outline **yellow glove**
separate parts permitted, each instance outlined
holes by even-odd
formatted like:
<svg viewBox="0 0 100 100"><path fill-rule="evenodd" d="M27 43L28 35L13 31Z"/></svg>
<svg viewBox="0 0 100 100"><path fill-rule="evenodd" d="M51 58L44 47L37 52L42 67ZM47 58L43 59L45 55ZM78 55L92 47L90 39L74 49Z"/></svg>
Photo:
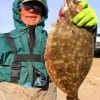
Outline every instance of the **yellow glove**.
<svg viewBox="0 0 100 100"><path fill-rule="evenodd" d="M79 27L89 27L93 29L95 29L96 28L98 23L98 19L94 10L94 9L89 6L88 5L87 0L82 0L80 4L80 6L81 4L83 8L73 19L73 23L74 23Z"/></svg>
<svg viewBox="0 0 100 100"><path fill-rule="evenodd" d="M80 4L83 8L83 9L87 7L88 7L88 3L87 0L80 0Z"/></svg>

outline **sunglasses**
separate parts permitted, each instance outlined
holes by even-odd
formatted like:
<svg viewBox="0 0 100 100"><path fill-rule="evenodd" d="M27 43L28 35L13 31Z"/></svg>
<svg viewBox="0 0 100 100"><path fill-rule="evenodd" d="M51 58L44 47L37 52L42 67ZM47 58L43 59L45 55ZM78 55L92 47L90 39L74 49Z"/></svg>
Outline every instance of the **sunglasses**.
<svg viewBox="0 0 100 100"><path fill-rule="evenodd" d="M20 11L22 7L23 8L26 10L34 9L36 12L42 12L42 9L39 5L31 3L24 3L26 4L21 4L19 8L20 8Z"/></svg>

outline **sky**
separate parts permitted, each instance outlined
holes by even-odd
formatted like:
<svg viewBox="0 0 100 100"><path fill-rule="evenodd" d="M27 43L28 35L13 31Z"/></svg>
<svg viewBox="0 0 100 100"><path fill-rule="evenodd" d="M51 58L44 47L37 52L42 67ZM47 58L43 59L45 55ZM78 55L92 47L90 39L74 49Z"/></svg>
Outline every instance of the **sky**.
<svg viewBox="0 0 100 100"><path fill-rule="evenodd" d="M0 11L1 9L0 16L0 33L4 33L9 32L14 29L14 25L12 13L12 4L14 0L1 0L0 3ZM54 0L50 1L52 0L47 0L48 5L49 9L48 19L46 20L46 24L45 29L49 31L50 29L51 31L52 26L51 28L51 24L57 20L58 16L59 9L60 9L63 3L63 0ZM97 31L100 32L100 6L99 8L100 4L100 1L98 0L88 0L89 5L94 8L94 9L99 20L98 29Z"/></svg>

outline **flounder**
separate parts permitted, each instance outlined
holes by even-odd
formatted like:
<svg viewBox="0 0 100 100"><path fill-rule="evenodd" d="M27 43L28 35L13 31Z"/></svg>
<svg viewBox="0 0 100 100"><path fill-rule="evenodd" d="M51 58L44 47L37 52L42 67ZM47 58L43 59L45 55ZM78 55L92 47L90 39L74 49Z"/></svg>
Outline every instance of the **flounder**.
<svg viewBox="0 0 100 100"><path fill-rule="evenodd" d="M67 100L78 100L78 91L79 87L82 83L89 71L91 67L93 59L93 54L94 56L93 49L93 42L94 36L92 31L88 29L84 28L80 28L73 24L72 19L75 14L79 12L79 11L82 7L79 4L79 3L74 0L65 0L64 2L64 6L61 8L60 13L61 16L59 18L53 26L53 30L48 34L48 37L46 45L45 53L44 58L45 56L45 62L46 68L50 77L54 82L64 93L68 94L67 96Z"/></svg>

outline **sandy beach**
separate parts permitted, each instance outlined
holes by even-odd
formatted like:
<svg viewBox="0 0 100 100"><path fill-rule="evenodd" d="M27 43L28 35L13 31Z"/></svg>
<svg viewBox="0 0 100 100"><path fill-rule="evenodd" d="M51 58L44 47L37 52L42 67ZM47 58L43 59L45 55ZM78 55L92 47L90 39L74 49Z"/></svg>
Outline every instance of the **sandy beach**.
<svg viewBox="0 0 100 100"><path fill-rule="evenodd" d="M100 58L94 58L92 66L86 78L82 84L79 90L79 96L80 100L100 100Z"/></svg>
<svg viewBox="0 0 100 100"><path fill-rule="evenodd" d="M78 91L78 94L79 100L100 100L100 58L95 58L94 57L92 66L87 76L84 81L81 85ZM57 92L58 96L57 94L57 100L66 100L66 97L64 93L62 93L58 88L58 94Z"/></svg>
<svg viewBox="0 0 100 100"><path fill-rule="evenodd" d="M78 91L78 94L79 100L100 100L100 58L95 58L94 57L92 66L87 76L84 81L81 85ZM36 99L34 98L36 94L38 90L39 91L41 91L35 88L34 89L30 88L29 89L27 88L22 87L16 84L11 84L4 82L2 83L1 81L0 86L0 100L48 100L48 99ZM57 90L57 99L55 100L66 100L66 95L61 91L57 88L58 92ZM52 100L50 98L49 100ZM49 95L50 97L50 92ZM35 94L33 94L34 92ZM12 95L13 94L15 95Z"/></svg>

